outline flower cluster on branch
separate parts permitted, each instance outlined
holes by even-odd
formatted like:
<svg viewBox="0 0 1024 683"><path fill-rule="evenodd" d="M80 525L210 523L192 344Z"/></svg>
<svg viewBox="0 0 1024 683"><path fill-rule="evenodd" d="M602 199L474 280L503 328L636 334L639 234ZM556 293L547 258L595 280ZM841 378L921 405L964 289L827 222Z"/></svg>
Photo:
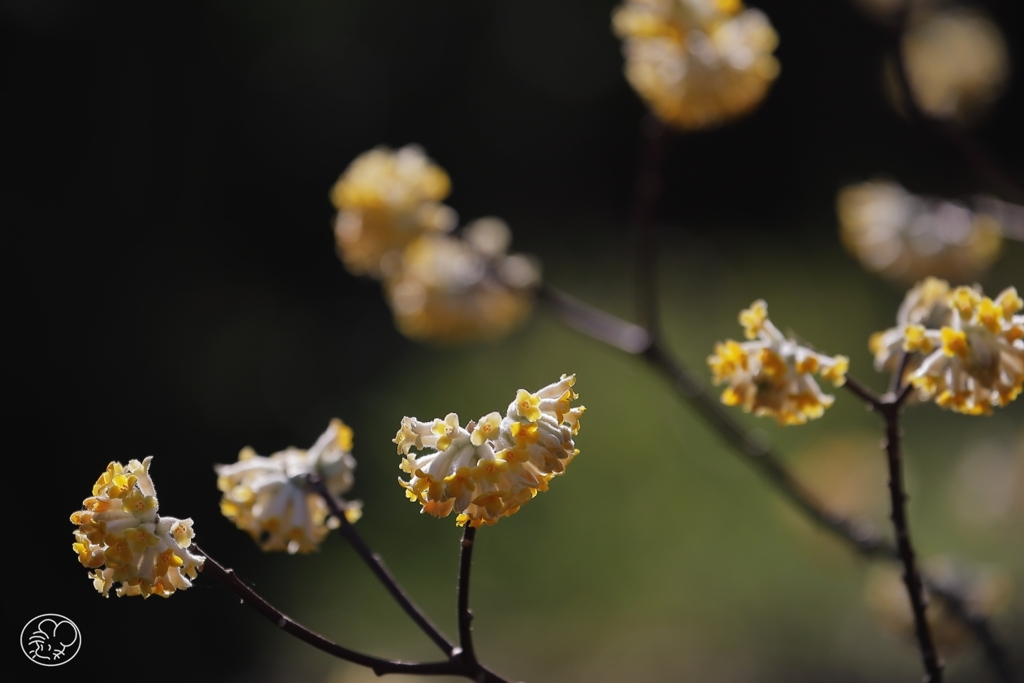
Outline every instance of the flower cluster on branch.
<svg viewBox="0 0 1024 683"><path fill-rule="evenodd" d="M870 344L877 369L893 369L897 355L912 354L908 379L914 387L919 400L934 400L939 406L970 415L990 414L993 408L1007 405L1020 394L1024 383L1024 315L1020 314L1024 304L1014 287L1005 288L995 299L984 296L979 286L951 288L945 281L929 278L909 292L898 314L897 326L873 336Z"/></svg>
<svg viewBox="0 0 1024 683"><path fill-rule="evenodd" d="M83 501L84 509L71 515L71 521L78 526L73 547L82 565L93 570L90 574L96 589L106 597L115 585L117 596L152 595L168 597L176 591L189 588L203 564L205 558L192 554L188 549L194 536L192 519L180 519L158 515L158 501L149 471L152 455L142 461L132 460L125 466L118 462L111 462L93 486L92 495Z"/></svg>
<svg viewBox="0 0 1024 683"><path fill-rule="evenodd" d="M579 429L579 420L586 408L571 406L578 396L572 389L576 377L563 375L560 380L533 393L520 389L503 417L495 411L462 427L455 413L426 422L406 416L394 440L404 458L399 467L411 477L408 481L398 478L408 498L423 505L421 511L443 518L456 510L458 526L468 523L474 527L496 523L500 518L512 515L539 492L547 490L549 481L562 473L578 453L573 440ZM430 449L419 456L411 452Z"/></svg>
<svg viewBox="0 0 1024 683"><path fill-rule="evenodd" d="M267 457L256 455L251 447L243 448L236 463L216 466L218 488L222 491L221 512L240 529L249 533L264 551L285 550L291 554L316 550L331 526L337 524L322 497L308 488L307 479L314 475L320 478L332 495L339 496L352 488L355 462L352 454L352 430L338 419L333 419L327 429L310 449L303 450L291 447ZM356 522L361 511L359 501L346 503L345 515L349 522Z"/></svg>
<svg viewBox="0 0 1024 683"><path fill-rule="evenodd" d="M844 356L827 356L784 336L768 318L767 305L762 299L740 313L739 320L749 341L741 343L731 340L716 344L715 353L706 359L712 371L714 384L728 383L721 397L723 403L732 406L740 405L745 411L761 416L771 416L781 425L805 424L809 419L819 418L834 401L834 396L823 393L812 375L816 374L839 387L844 383L850 360Z"/></svg>

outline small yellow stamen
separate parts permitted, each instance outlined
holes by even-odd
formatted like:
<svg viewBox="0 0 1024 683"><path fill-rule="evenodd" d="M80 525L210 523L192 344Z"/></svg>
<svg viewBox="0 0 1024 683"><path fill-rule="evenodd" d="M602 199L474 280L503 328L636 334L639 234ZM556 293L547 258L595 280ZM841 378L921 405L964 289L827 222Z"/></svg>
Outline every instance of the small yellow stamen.
<svg viewBox="0 0 1024 683"><path fill-rule="evenodd" d="M962 358L967 358L969 353L969 349L966 335L964 331L954 329L950 327L943 327L941 331L942 345L942 349L945 355L949 357L956 355Z"/></svg>

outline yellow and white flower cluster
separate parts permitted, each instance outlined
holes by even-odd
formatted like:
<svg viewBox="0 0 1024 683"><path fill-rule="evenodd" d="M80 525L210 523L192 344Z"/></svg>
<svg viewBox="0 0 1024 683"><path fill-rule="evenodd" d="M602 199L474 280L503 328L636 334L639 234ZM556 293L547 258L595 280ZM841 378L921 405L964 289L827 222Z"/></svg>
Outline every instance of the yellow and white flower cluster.
<svg viewBox="0 0 1024 683"><path fill-rule="evenodd" d="M713 384L729 383L721 397L722 402L731 406L739 405L746 411L761 416L771 416L781 425L805 424L809 419L819 418L834 401L834 397L823 393L813 377L815 373L837 386L843 385L850 361L845 357L824 355L785 337L768 318L766 302L759 300L740 313L739 320L749 341L741 343L731 340L716 344L715 353L706 359L713 373Z"/></svg>
<svg viewBox="0 0 1024 683"><path fill-rule="evenodd" d="M898 326L872 336L871 346L877 368L893 367L895 359L904 352L914 354L915 369L908 376L920 400L933 400L942 407L970 415L990 414L993 407L1005 406L1019 395L1024 385L1024 315L1020 314L1024 303L1013 286L1003 290L994 300L982 294L980 287L959 287L951 289L945 281L930 279L911 290L898 315Z"/></svg>
<svg viewBox="0 0 1024 683"><path fill-rule="evenodd" d="M308 451L291 447L267 457L256 455L252 448L243 448L236 463L216 466L218 488L222 491L221 512L240 529L249 533L264 551L285 550L291 554L316 550L330 528L338 526L321 496L307 486L307 477L314 475L319 476L332 496L339 496L352 488L355 460L351 454L352 430L338 419L333 419L328 428ZM354 523L360 516L360 503L347 502L345 512L347 520Z"/></svg>
<svg viewBox="0 0 1024 683"><path fill-rule="evenodd" d="M979 203L980 210L973 210L960 203L913 195L897 183L877 180L845 187L838 193L837 208L842 240L848 251L856 257L866 269L898 282L912 282L928 275L936 275L953 279L967 279L987 269L998 256L1002 242L1002 225L995 212L987 210Z"/></svg>
<svg viewBox="0 0 1024 683"><path fill-rule="evenodd" d="M623 41L626 78L659 118L675 127L688 130L712 126L745 115L759 104L779 72L779 65L773 54L779 38L762 11L745 8L741 0L628 0L613 13L613 30Z"/></svg>
<svg viewBox="0 0 1024 683"><path fill-rule="evenodd" d="M179 519L158 515L158 501L149 471L152 455L142 461L132 460L125 466L118 462L111 462L93 487L91 496L84 500L84 510L71 514L71 521L78 526L73 547L82 565L94 571L90 575L97 590L106 597L115 583L117 596L134 595L168 597L179 589L188 589L206 559L188 551L194 536L192 519Z"/></svg>
<svg viewBox="0 0 1024 683"><path fill-rule="evenodd" d="M451 190L447 174L414 145L394 151L382 147L372 150L355 159L330 192L338 212L335 224L336 243L343 261L352 274L372 276L382 281L399 330L412 339L445 343L501 337L521 323L533 307L533 292L540 280L539 268L531 258L506 253L512 237L507 225L497 218L483 218L466 226L460 235L450 234L459 222L456 212L442 202Z"/></svg>
<svg viewBox="0 0 1024 683"><path fill-rule="evenodd" d="M400 466L410 477L409 482L398 478L409 499L422 505L422 511L441 518L456 510L458 526L468 523L474 527L496 523L500 518L512 515L540 491L547 491L549 480L561 474L578 453L573 440L579 429L579 420L586 408L570 405L579 397L572 389L576 377L563 375L560 380L533 393L520 389L503 417L496 411L462 427L455 413L427 422L405 416L394 440L404 458ZM431 451L418 456L409 452L424 449Z"/></svg>

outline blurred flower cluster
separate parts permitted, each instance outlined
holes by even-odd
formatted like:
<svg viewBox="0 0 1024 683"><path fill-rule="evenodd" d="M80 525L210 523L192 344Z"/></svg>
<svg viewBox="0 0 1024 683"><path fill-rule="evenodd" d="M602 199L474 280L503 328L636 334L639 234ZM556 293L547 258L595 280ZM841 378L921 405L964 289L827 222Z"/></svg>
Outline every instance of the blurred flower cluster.
<svg viewBox="0 0 1024 683"><path fill-rule="evenodd" d="M746 411L761 416L771 416L781 425L803 424L822 415L834 401L834 397L823 393L813 376L815 372L838 387L844 383L849 364L848 358L821 354L794 340L786 338L768 318L766 302L759 300L740 313L739 320L749 341L741 343L731 340L716 344L715 353L706 359L712 371L714 384L728 383L721 397L722 402L731 406L739 405Z"/></svg>
<svg viewBox="0 0 1024 683"><path fill-rule="evenodd" d="M854 0L855 4L876 20L896 30L901 30L899 62L892 58L885 63L884 77L890 99L898 110L903 111L906 105L898 69L902 69L910 95L919 109L929 117L962 125L969 125L979 120L1004 91L1010 73L1009 52L1002 32L988 14L978 7L947 0Z"/></svg>
<svg viewBox="0 0 1024 683"><path fill-rule="evenodd" d="M350 273L381 279L399 331L416 340L446 343L502 337L521 323L532 309L534 291L540 281L540 270L534 259L506 253L512 239L508 226L498 218L484 218L467 225L459 235L453 234L459 219L454 209L442 203L451 190L446 172L431 161L418 146L407 146L395 151L380 147L365 153L352 162L331 190L331 200L338 211L335 221L335 234L339 255Z"/></svg>
<svg viewBox="0 0 1024 683"><path fill-rule="evenodd" d="M183 590L190 587L205 559L188 551L194 533L191 519L179 519L158 515L158 502L149 470L152 456L141 461L131 460L126 467L118 462L111 462L92 488L92 495L82 502L85 509L71 514L71 521L78 526L73 547L82 565L94 571L90 575L97 590L106 597L115 583L117 596L134 595L168 597L179 589Z"/></svg>
<svg viewBox="0 0 1024 683"><path fill-rule="evenodd" d="M911 94L919 107L930 117L968 125L979 119L1002 93L1009 76L1008 51L1000 29L985 13L975 7L921 8L909 14L901 45L903 65Z"/></svg>
<svg viewBox="0 0 1024 683"><path fill-rule="evenodd" d="M945 281L929 278L911 289L898 312L896 326L872 336L870 343L877 369L895 371L904 352L910 354L905 377L914 386L918 400L934 400L939 406L970 415L989 414L993 407L1005 406L1019 395L1024 385L1024 315L1019 315L1024 303L1013 287L1006 288L994 299L984 296L979 286L951 288Z"/></svg>
<svg viewBox="0 0 1024 683"><path fill-rule="evenodd" d="M628 0L613 13L613 31L623 40L626 78L659 118L675 127L688 130L713 126L746 114L759 104L779 72L779 65L773 54L779 38L765 15L759 10L745 8L741 0Z"/></svg>
<svg viewBox="0 0 1024 683"><path fill-rule="evenodd" d="M238 461L229 465L216 465L218 487L223 493L220 511L241 530L248 532L264 551L285 550L291 554L316 550L330 528L337 525L322 497L308 487L307 482L310 476L318 476L332 495L339 496L351 488L356 463L350 452L352 447L352 430L336 418L308 451L291 447L267 457L256 455L252 448L246 447L240 452ZM345 506L346 518L350 523L359 519L361 507L359 502L346 502Z"/></svg>
<svg viewBox="0 0 1024 683"><path fill-rule="evenodd" d="M866 269L898 282L909 283L930 275L963 281L987 269L999 254L1003 238L1000 217L993 203L979 199L975 210L957 202L913 195L892 181L876 180L845 187L838 193L837 210L842 240L848 251L856 257Z"/></svg>
<svg viewBox="0 0 1024 683"><path fill-rule="evenodd" d="M462 427L455 413L427 422L405 416L394 440L404 458L400 466L411 478L407 481L398 478L409 499L422 504L422 511L438 517L458 511L457 524L477 527L514 514L540 491L547 491L549 480L561 474L578 453L573 440L579 429L579 420L586 408L571 406L578 396L572 389L576 377L563 375L560 380L533 393L520 389L503 417L495 411ZM418 456L409 452L423 448L431 450Z"/></svg>
<svg viewBox="0 0 1024 683"><path fill-rule="evenodd" d="M1024 424L1015 436L989 434L968 443L955 471L949 486L952 507L959 521L976 534L998 534L1024 525Z"/></svg>

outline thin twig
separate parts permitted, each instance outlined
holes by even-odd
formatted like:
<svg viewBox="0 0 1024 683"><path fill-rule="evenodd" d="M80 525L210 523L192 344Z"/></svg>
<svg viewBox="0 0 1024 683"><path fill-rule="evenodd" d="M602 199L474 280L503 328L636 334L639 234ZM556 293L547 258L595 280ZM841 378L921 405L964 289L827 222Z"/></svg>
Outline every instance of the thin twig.
<svg viewBox="0 0 1024 683"><path fill-rule="evenodd" d="M908 500L903 479L899 419L902 407L895 400L883 402L878 408L885 420L886 440L886 450L889 468L889 486L892 509L892 517L899 554L904 570L903 577L911 603L915 624L915 632L926 673L925 683L940 683L943 679L943 665L937 654L926 615L926 601L921 577L916 566L916 559L910 535L906 506Z"/></svg>
<svg viewBox="0 0 1024 683"><path fill-rule="evenodd" d="M198 546L193 545L194 550L205 557L203 573L211 576L233 591L239 598L280 629L306 643L335 657L370 668L379 676L392 673L434 675L464 675L458 663L451 658L447 661L420 663L412 663L380 658L345 648L314 632L293 620L272 605L238 577L232 569L223 566Z"/></svg>
<svg viewBox="0 0 1024 683"><path fill-rule="evenodd" d="M866 403L873 408L881 406L882 400L878 395L851 376L847 375L843 386L852 393L859 397Z"/></svg>
<svg viewBox="0 0 1024 683"><path fill-rule="evenodd" d="M476 658L472 640L472 623L473 615L469 607L470 576L476 528L467 523L465 527L461 545L460 565L458 583L457 606L459 637L462 657L475 663Z"/></svg>
<svg viewBox="0 0 1024 683"><path fill-rule="evenodd" d="M447 656L451 657L456 647L430 620L405 592L379 555L372 551L345 516L344 510L337 500L327 489L322 480L314 475L308 478L309 484L317 494L322 497L331 513L340 522L339 531L395 600L412 620Z"/></svg>

